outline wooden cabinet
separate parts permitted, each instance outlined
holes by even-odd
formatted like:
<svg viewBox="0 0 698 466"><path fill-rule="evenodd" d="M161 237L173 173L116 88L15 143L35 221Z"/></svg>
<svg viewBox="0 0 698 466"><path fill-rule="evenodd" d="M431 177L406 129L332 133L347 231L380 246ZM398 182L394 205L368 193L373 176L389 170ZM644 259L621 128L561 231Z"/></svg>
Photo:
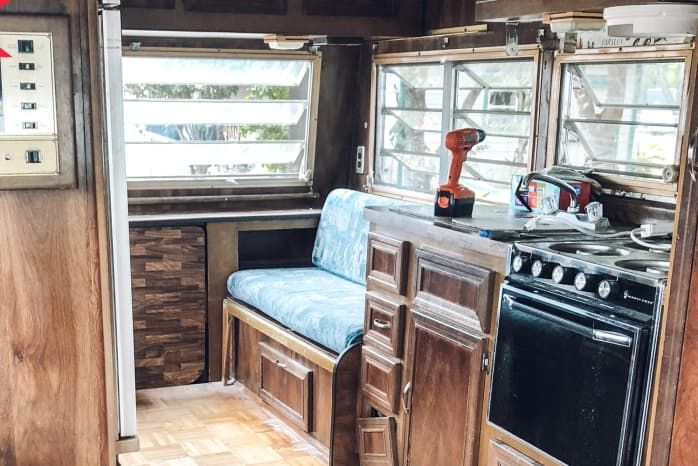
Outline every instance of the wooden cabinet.
<svg viewBox="0 0 698 466"><path fill-rule="evenodd" d="M395 418L385 417L379 418L367 418L359 419L358 424L358 440L360 464L364 466L398 466L397 460L396 425Z"/></svg>
<svg viewBox="0 0 698 466"><path fill-rule="evenodd" d="M537 462L535 461L511 447L497 440L492 439L489 443L488 448L487 466L542 466Z"/></svg>
<svg viewBox="0 0 698 466"><path fill-rule="evenodd" d="M371 347L364 347L362 352L361 373L361 379L363 383L362 389L365 396L366 396L380 408L393 413L398 412L399 402L399 394L402 365L399 361L393 359L385 356Z"/></svg>
<svg viewBox="0 0 698 466"><path fill-rule="evenodd" d="M371 288L381 288L401 296L405 293L405 289L407 266L407 257L408 243L390 238L382 235L371 233L368 240L367 281Z"/></svg>
<svg viewBox="0 0 698 466"><path fill-rule="evenodd" d="M306 432L312 431L312 381L313 371L291 358L264 343L260 342L260 395L262 399L283 413L288 419Z"/></svg>
<svg viewBox="0 0 698 466"><path fill-rule="evenodd" d="M402 392L404 408L408 416L406 434L405 465L412 466L430 465L436 466L477 465L484 376L482 366L485 342L486 337L478 332L472 332L452 327L439 321L437 317L415 309L411 314L410 338L406 367L411 375Z"/></svg>
<svg viewBox="0 0 698 466"><path fill-rule="evenodd" d="M402 357L404 334L404 323L405 305L398 301L378 293L368 292L366 300L364 345L372 346L397 358Z"/></svg>

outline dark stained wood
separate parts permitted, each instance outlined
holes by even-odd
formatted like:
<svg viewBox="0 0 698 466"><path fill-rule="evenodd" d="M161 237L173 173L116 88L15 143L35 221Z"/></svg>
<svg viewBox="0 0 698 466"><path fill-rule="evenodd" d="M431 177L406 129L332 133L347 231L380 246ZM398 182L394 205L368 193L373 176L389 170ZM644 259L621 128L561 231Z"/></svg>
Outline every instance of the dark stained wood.
<svg viewBox="0 0 698 466"><path fill-rule="evenodd" d="M287 0L192 0L182 0L183 8L187 11L225 13L246 14L279 15L284 15L287 10Z"/></svg>
<svg viewBox="0 0 698 466"><path fill-rule="evenodd" d="M357 423L356 409L359 389L359 370L361 355L361 345L355 345L340 355L335 371L333 391L333 423L330 456L332 466L356 466L358 459L355 431Z"/></svg>
<svg viewBox="0 0 698 466"><path fill-rule="evenodd" d="M312 16L339 16L370 17L391 18L397 16L400 10L400 0L303 0L303 10L304 14Z"/></svg>
<svg viewBox="0 0 698 466"><path fill-rule="evenodd" d="M243 8L244 1L202 0L185 0L180 7L175 1L176 9L143 8L143 2L137 2L137 7L123 7L124 28L130 29L181 30L287 34L294 35L325 35L359 37L389 37L417 35L422 34L422 0L414 0L337 1L327 0L287 0L285 14L268 14L280 11L275 0L254 0L250 7L244 6L246 13L219 12L231 8ZM186 10L195 3L201 11Z"/></svg>
<svg viewBox="0 0 698 466"><path fill-rule="evenodd" d="M108 259L105 247L106 215L103 209L102 148L100 120L101 114L100 101L96 2L77 0L29 0L7 4L0 15L9 19L12 13L62 15L69 18L72 90L75 118L73 125L77 150L76 187L70 190L0 191L0 325L0 464L9 466L26 465L113 465L115 461L115 415L109 294Z"/></svg>
<svg viewBox="0 0 698 466"><path fill-rule="evenodd" d="M196 382L204 373L206 365L206 248L205 231L200 227L190 227L146 228L131 228L130 233L136 369L136 388L152 388L190 384Z"/></svg>
<svg viewBox="0 0 698 466"><path fill-rule="evenodd" d="M284 413L286 418L306 432L310 432L312 428L312 388L313 370L303 365L271 347L267 343L260 342L260 395L262 399Z"/></svg>
<svg viewBox="0 0 698 466"><path fill-rule="evenodd" d="M367 281L374 285L384 288L389 291L399 295L404 295L406 286L407 264L407 256L409 243L397 240L381 235L374 233L370 233L368 241Z"/></svg>
<svg viewBox="0 0 698 466"><path fill-rule="evenodd" d="M474 23L475 9L475 0L425 0L425 22L427 31L436 29L470 25Z"/></svg>
<svg viewBox="0 0 698 466"><path fill-rule="evenodd" d="M176 0L122 0L121 3L122 8L138 8L161 9L175 9L176 4Z"/></svg>
<svg viewBox="0 0 698 466"><path fill-rule="evenodd" d="M534 18L541 18L544 13L551 13L571 11L600 10L606 7L624 5L632 5L653 3L657 1L645 0L579 0L573 3L566 0L477 0L475 19L480 22L521 18L523 20Z"/></svg>
<svg viewBox="0 0 698 466"><path fill-rule="evenodd" d="M540 464L524 455L513 448L503 443L493 439L489 442L488 449L488 455L487 466L540 466Z"/></svg>
<svg viewBox="0 0 698 466"><path fill-rule="evenodd" d="M416 258L417 262L417 277L415 287L415 302L425 306L441 308L445 317L458 324L464 321L474 328L485 332L489 331L492 312L492 290L494 283L494 275L492 271L423 250L418 250Z"/></svg>
<svg viewBox="0 0 698 466"><path fill-rule="evenodd" d="M361 369L362 393L380 408L390 413L397 413L399 409L399 401L400 383L402 372L402 363L398 360L387 357L369 346L364 346L362 352Z"/></svg>
<svg viewBox="0 0 698 466"><path fill-rule="evenodd" d="M404 323L406 310L406 306L402 303L393 299L386 295L372 291L368 291L366 297L366 306L363 343L368 346L373 346L380 350L397 358L402 357L404 336Z"/></svg>
<svg viewBox="0 0 698 466"><path fill-rule="evenodd" d="M452 328L439 322L436 317L413 309L411 323L407 367L410 373L409 388L403 392L407 399L405 403L409 412L409 424L406 434L406 456L405 465L456 466L476 466L477 462L484 377L481 368L485 336Z"/></svg>
<svg viewBox="0 0 698 466"><path fill-rule="evenodd" d="M395 419L383 417L381 418L363 418L358 420L357 425L358 434L359 458L361 466L398 466L396 427Z"/></svg>

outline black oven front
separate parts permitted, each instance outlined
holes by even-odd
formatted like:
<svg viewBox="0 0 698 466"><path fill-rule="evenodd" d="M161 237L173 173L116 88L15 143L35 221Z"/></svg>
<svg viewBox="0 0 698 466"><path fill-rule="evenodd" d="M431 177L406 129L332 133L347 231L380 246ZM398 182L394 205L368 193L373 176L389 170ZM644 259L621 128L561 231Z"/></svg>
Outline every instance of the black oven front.
<svg viewBox="0 0 698 466"><path fill-rule="evenodd" d="M574 466L620 466L640 464L640 418L643 410L648 350L649 324L601 313L589 306L520 287L507 284L503 287L496 340L489 414L489 421L529 444L564 463Z"/></svg>

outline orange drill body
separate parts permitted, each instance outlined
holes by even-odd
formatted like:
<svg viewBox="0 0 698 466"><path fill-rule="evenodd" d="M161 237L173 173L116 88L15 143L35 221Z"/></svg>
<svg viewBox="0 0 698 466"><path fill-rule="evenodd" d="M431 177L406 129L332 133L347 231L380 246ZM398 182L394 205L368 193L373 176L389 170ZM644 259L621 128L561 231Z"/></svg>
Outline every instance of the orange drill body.
<svg viewBox="0 0 698 466"><path fill-rule="evenodd" d="M435 216L442 217L471 217L475 200L475 192L458 183L462 172L463 163L467 160L467 155L474 146L485 139L486 133L479 129L469 128L458 130L448 133L445 142L445 147L452 153L452 157L447 182L437 189L435 208Z"/></svg>

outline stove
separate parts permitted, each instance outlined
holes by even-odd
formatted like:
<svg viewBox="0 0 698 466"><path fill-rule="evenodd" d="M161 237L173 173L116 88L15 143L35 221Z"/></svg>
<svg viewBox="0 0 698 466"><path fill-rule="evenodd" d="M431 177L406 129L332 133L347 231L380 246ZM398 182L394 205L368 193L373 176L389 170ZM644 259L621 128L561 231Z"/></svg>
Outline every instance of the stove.
<svg viewBox="0 0 698 466"><path fill-rule="evenodd" d="M641 465L658 336L658 325L669 268L669 254L658 250L650 250L625 240L584 241L536 241L515 243L511 246L507 276L502 289L497 327L488 420L533 447L565 464L591 466L634 466Z"/></svg>

